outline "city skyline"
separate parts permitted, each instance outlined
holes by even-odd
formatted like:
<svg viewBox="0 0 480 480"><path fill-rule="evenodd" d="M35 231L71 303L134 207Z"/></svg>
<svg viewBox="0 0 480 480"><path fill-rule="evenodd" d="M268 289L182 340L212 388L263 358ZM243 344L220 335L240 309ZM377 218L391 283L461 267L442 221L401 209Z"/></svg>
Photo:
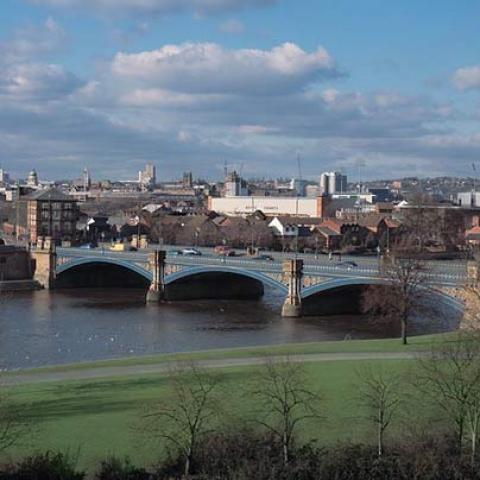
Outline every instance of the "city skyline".
<svg viewBox="0 0 480 480"><path fill-rule="evenodd" d="M304 178L315 178L321 171L344 170L353 178L394 178L406 176L472 175L472 163L480 157L479 103L480 59L475 49L476 23L480 8L473 0L452 7L449 1L436 2L435 7L410 0L387 5L377 0L367 0L360 6L352 0L333 1L254 0L182 1L150 0L139 3L132 0L5 0L0 7L0 99L0 165L17 178L34 168L52 180L75 176L87 165L100 177L129 178L147 163L156 164L159 178L175 178L188 169L205 178L221 178L225 160L232 165L242 165L245 177L297 177L297 154L301 157Z"/></svg>

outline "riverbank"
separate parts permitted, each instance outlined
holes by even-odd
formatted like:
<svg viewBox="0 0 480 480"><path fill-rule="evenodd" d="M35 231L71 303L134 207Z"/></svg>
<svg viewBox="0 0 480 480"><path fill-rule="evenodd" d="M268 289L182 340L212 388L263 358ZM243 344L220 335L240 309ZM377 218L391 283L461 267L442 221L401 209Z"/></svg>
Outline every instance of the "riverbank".
<svg viewBox="0 0 480 480"><path fill-rule="evenodd" d="M307 423L302 429L302 437L306 440L317 437L325 444L332 444L340 441L367 442L371 441L371 432L365 425L364 416L357 397L360 371L364 368L380 366L387 371L406 376L414 366L417 353L428 350L433 343L449 336L432 335L412 338L409 346L403 347L398 339L333 342L325 342L264 348L224 350L186 354L124 359L11 373L4 375L4 380L15 383L22 376L30 375L30 383L18 384L10 389L12 401L24 410L37 425L36 433L27 444L12 451L14 457L36 450L59 450L77 454L79 466L90 470L98 459L111 455L128 456L137 464L150 465L161 458L162 446L146 440L136 426L145 407L164 398L168 391L168 381L165 373L172 362L179 360L203 362L206 367L211 366L220 375L224 401L224 410L228 413L230 425L243 424L256 407L249 394L252 377L266 356L290 354L295 359L304 360L310 387L321 392L324 417L319 423ZM392 426L392 436L400 432L400 426ZM116 369L114 375L105 375L111 368ZM62 381L54 381L55 375L61 375ZM101 376L88 378L94 371Z"/></svg>
<svg viewBox="0 0 480 480"><path fill-rule="evenodd" d="M4 378L29 376L34 379L36 375L53 373L66 374L70 372L91 371L97 369L115 369L125 367L146 367L159 364L181 362L227 360L233 360L272 357L270 356L301 355L306 356L308 361L308 355L335 354L351 354L355 353L370 354L380 353L388 354L401 353L411 356L418 352L429 349L432 343L438 341L443 341L454 335L454 333L444 333L440 334L424 335L409 337L407 345L403 345L400 339L392 338L384 339L350 340L296 343L275 346L243 347L238 348L205 350L183 353L163 354L144 356L133 356L116 359L77 363L26 369L17 369L4 372Z"/></svg>
<svg viewBox="0 0 480 480"><path fill-rule="evenodd" d="M4 293L7 292L27 292L39 290L42 288L37 281L30 279L26 279L24 280L10 280L0 281L0 292Z"/></svg>

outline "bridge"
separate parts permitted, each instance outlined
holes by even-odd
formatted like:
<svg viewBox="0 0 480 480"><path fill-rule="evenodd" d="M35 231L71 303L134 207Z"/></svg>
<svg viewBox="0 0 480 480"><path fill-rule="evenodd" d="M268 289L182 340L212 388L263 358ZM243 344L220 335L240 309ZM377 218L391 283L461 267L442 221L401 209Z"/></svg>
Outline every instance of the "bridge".
<svg viewBox="0 0 480 480"><path fill-rule="evenodd" d="M270 261L241 257L196 256L172 255L160 250L149 252L117 252L95 249L56 248L49 238L39 240L36 250L32 254L36 263L35 279L45 288L58 288L65 284L67 277L71 282L83 275L98 280L101 271L109 271L109 279L119 285L142 284L148 288L147 302L195 298L226 298L230 295L242 298L261 295L265 285L278 290L285 298L281 315L294 317L299 316L321 297L324 311L328 303L333 310L346 301L339 293L345 294L361 286L389 283L382 275L379 263L372 262L354 267L347 264L327 264L296 258L283 258ZM425 273L425 285L455 309L463 309L463 305L456 295L456 291L464 285L467 279L466 267L448 268L437 261ZM337 293L335 301L332 293Z"/></svg>

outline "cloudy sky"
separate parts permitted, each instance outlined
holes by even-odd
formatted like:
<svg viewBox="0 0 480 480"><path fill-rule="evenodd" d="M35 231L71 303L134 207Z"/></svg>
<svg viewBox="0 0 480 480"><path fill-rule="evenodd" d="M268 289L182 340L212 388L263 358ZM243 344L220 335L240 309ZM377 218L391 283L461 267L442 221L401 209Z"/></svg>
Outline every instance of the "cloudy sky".
<svg viewBox="0 0 480 480"><path fill-rule="evenodd" d="M246 176L296 176L299 155L304 177L315 178L321 171L334 168L345 171L352 178L389 178L402 176L469 175L476 160L480 169L480 55L478 31L479 0L389 0L0 0L0 165L16 176L22 176L35 167L43 178L77 177L86 165L96 178L133 178L145 162L156 163L159 179L172 179L189 169L196 175L212 179L221 177L224 163L242 168Z"/></svg>

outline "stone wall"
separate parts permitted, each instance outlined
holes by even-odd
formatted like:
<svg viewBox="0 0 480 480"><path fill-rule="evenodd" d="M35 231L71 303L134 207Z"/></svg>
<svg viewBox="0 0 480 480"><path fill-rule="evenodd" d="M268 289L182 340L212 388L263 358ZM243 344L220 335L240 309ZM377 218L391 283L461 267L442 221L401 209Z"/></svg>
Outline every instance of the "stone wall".
<svg viewBox="0 0 480 480"><path fill-rule="evenodd" d="M17 247L0 245L0 281L21 280L27 280L32 278L34 269L29 254L26 249Z"/></svg>

